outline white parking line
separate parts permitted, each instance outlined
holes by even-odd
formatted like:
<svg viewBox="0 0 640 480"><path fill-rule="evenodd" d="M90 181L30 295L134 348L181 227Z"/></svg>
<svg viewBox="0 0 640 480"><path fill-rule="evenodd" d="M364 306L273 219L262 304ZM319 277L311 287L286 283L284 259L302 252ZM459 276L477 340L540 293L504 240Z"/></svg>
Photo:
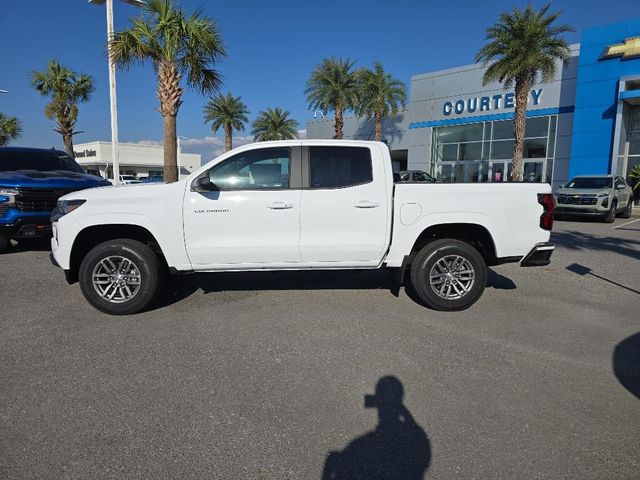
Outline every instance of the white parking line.
<svg viewBox="0 0 640 480"><path fill-rule="evenodd" d="M629 225L636 222L640 221L640 218L639 218L623 224L612 227L610 227L614 229Z"/></svg>

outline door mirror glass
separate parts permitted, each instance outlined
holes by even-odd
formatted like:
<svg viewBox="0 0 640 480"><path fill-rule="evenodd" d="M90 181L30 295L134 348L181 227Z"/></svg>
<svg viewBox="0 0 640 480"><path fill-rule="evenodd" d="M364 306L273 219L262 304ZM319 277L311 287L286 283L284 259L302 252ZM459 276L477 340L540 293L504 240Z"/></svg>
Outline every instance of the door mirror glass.
<svg viewBox="0 0 640 480"><path fill-rule="evenodd" d="M205 176L200 176L194 181L192 186L192 190L198 192L206 192L217 191L218 189L215 184L211 182L210 177L207 173Z"/></svg>

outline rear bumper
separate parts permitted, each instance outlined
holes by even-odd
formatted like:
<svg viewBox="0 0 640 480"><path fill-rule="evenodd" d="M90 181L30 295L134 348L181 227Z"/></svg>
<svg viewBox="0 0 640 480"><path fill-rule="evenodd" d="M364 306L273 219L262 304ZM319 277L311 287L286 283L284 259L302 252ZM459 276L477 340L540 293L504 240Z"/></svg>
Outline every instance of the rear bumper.
<svg viewBox="0 0 640 480"><path fill-rule="evenodd" d="M551 255L556 247L550 243L542 243L537 245L521 260L520 265L524 267L541 266L545 266L550 264Z"/></svg>
<svg viewBox="0 0 640 480"><path fill-rule="evenodd" d="M12 238L16 239L20 238L51 237L51 225L49 216L30 216L19 217L9 224L0 224L0 236L8 238Z"/></svg>

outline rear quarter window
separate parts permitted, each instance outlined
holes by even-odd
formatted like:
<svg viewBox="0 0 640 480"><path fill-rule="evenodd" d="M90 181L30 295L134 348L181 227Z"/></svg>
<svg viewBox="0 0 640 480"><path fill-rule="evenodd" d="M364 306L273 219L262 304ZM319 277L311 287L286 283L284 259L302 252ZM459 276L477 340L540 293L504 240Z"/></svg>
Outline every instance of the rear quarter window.
<svg viewBox="0 0 640 480"><path fill-rule="evenodd" d="M309 178L309 187L318 189L327 188L342 188L365 184L373 181L371 153L369 148L363 147L329 147L320 146L310 147L309 158L310 171Z"/></svg>

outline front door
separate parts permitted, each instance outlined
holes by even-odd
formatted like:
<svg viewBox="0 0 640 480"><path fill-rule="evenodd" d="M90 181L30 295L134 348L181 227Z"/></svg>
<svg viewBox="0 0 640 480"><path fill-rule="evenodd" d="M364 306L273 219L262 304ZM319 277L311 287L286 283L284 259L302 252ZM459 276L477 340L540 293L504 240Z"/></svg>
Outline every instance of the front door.
<svg viewBox="0 0 640 480"><path fill-rule="evenodd" d="M379 263L385 251L389 221L387 190L382 162L372 163L372 151L367 147L310 146L305 152L303 177L306 184L302 194L300 250L303 263L318 263L320 267L343 266L373 266Z"/></svg>
<svg viewBox="0 0 640 480"><path fill-rule="evenodd" d="M258 268L263 264L294 265L300 262L298 246L300 231L299 219L301 192L299 188L299 147L289 148L277 148L249 150L237 154L215 165L208 172L210 180L218 189L210 192L196 192L190 187L186 193L184 205L184 227L187 252L194 269L201 270L220 268Z"/></svg>

